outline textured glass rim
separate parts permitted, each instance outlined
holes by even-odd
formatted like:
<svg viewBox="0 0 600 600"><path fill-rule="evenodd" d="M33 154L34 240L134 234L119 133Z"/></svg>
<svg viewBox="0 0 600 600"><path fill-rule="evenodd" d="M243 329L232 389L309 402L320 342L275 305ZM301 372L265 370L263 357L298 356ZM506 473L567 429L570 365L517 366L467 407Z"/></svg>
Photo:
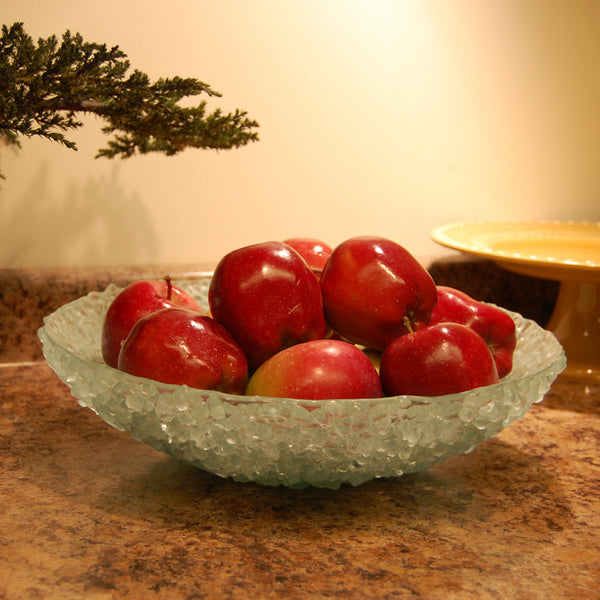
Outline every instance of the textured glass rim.
<svg viewBox="0 0 600 600"><path fill-rule="evenodd" d="M65 304L43 319L44 325L38 329L38 336L42 341L47 340L77 361L94 368L108 370L120 378L141 384L148 383L161 390L174 392L184 388L189 398L203 403L206 393L216 395L222 400L234 405L245 404L291 403L306 407L321 407L331 403L363 403L374 404L398 401L407 406L418 404L424 405L455 401L459 398L466 398L472 394L480 394L482 390L496 390L512 382L524 383L541 377L554 371L559 374L566 367L566 358L563 347L550 332L546 330L548 342L554 344L554 352L548 363L536 370L523 376L515 376L513 371L497 383L483 388L477 388L463 392L439 396L420 396L406 395L369 398L346 398L318 400L261 396L250 396L230 394L213 390L208 390L181 385L166 383L129 374L109 366L101 362L87 360L55 340L49 331L49 327L53 319L90 295L104 295L111 290L116 291L122 289L112 285L102 292L94 292ZM524 317L518 313L499 307L524 328L530 325L540 327L537 323ZM185 287L185 281L175 281L172 283Z"/></svg>

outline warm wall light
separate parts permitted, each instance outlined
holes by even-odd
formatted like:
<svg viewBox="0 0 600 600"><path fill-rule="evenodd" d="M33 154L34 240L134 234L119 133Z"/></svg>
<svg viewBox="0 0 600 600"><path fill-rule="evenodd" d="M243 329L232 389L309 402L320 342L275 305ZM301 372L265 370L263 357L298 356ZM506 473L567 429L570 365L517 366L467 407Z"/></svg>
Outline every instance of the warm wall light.
<svg viewBox="0 0 600 600"><path fill-rule="evenodd" d="M171 158L148 156L114 164L89 159L105 139L93 124L78 140L81 151L65 158L64 150L28 144L17 158L3 152L0 158L10 178L2 183L0 230L6 265L67 264L118 264L159 260L167 262L214 261L237 245L263 240L308 235L333 243L367 232L393 237L421 256L440 252L428 235L435 226L467 219L598 218L600 139L600 1L582 0L575 4L540 0L489 2L478 0L306 0L294 3L277 0L181 0L174 5L149 0L143 15L130 3L106 0L91 9L88 3L65 0L51 10L26 3L3 3L5 22L24 21L33 34L45 36L71 28L92 39L120 45L138 66L157 76L177 73L200 77L224 94L219 103L231 111L240 105L260 122L260 143L233 153L187 153ZM93 190L93 208L109 227L92 237L80 190ZM64 222L54 216L67 213L79 224L76 235L64 235ZM116 199L133 197L139 214L133 220ZM137 221L139 235L121 235L118 245L109 236ZM30 202L37 206L37 220L21 209ZM12 215L23 215L21 228L10 226ZM46 248L61 248L60 256L51 255ZM147 39L161 39L161 44L147 44ZM93 185L99 181L111 181L111 186ZM48 224L40 235L38 223Z"/></svg>

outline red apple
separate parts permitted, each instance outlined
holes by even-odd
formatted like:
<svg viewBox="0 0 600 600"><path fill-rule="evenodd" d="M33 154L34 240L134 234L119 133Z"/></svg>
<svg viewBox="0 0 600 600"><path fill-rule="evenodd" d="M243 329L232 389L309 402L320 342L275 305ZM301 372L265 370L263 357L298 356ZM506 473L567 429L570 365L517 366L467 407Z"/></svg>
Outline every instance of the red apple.
<svg viewBox="0 0 600 600"><path fill-rule="evenodd" d="M283 241L298 252L305 260L313 272L319 277L332 251L330 246L320 240L312 238L290 238Z"/></svg>
<svg viewBox="0 0 600 600"><path fill-rule="evenodd" d="M404 248L391 240L374 236L349 238L334 249L320 278L327 323L346 340L378 350L384 350L392 341L408 332L427 325L437 300L436 286L428 271Z"/></svg>
<svg viewBox="0 0 600 600"><path fill-rule="evenodd" d="M271 356L290 345L324 337L327 330L323 312L322 298L318 280L304 260L293 248L282 242L273 241L255 244L234 250L223 257L217 265L209 287L209 302L212 316L229 330L246 353L251 368L255 369Z"/></svg>
<svg viewBox="0 0 600 600"><path fill-rule="evenodd" d="M438 286L438 302L432 313L430 324L446 322L461 323L469 327L481 335L488 345L496 363L499 377L503 377L511 371L513 356L516 345L516 328L513 319L505 312L496 306L475 300L464 292L447 286Z"/></svg>
<svg viewBox="0 0 600 600"><path fill-rule="evenodd" d="M168 277L163 280L150 280L133 282L124 288L115 298L109 307L103 324L102 339L102 352L104 360L109 366L117 367L118 357L121 346L135 323L144 316L163 308L179 306L186 307L200 312L200 308L194 298L189 294L171 283Z"/></svg>
<svg viewBox="0 0 600 600"><path fill-rule="evenodd" d="M325 339L320 339L295 345L279 352L262 364L251 377L246 391L246 395L255 395L313 400L330 399L373 398L382 396L381 383L377 372L370 360L359 348L345 341Z"/></svg>
<svg viewBox="0 0 600 600"><path fill-rule="evenodd" d="M454 323L441 323L426 327L398 338L387 347L381 356L380 375L384 392L389 396L403 395L436 396L457 393L497 383L499 379L494 360L486 343L480 335L465 325Z"/></svg>
<svg viewBox="0 0 600 600"><path fill-rule="evenodd" d="M147 315L134 324L119 353L118 368L133 375L149 378L165 383L183 385L195 388L217 390L234 394L243 394L248 378L248 367L245 355L228 331L213 319L196 311L184 308L166 308Z"/></svg>

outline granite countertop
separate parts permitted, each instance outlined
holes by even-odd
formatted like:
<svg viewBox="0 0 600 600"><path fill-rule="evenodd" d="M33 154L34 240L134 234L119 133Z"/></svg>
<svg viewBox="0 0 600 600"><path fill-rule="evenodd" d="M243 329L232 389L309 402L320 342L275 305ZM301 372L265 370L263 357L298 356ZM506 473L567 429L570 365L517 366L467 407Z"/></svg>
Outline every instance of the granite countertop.
<svg viewBox="0 0 600 600"><path fill-rule="evenodd" d="M600 386L557 380L542 403L533 406L526 416L468 454L456 456L425 472L394 479L375 480L357 487L343 486L339 490L270 488L236 483L182 464L110 427L89 410L83 409L31 347L25 332L3 332L1 323L9 323L7 293L0 297L0 333L11 345L0 364L0 598L330 598L427 599L564 598L599 599L600 591ZM6 271L1 290L20 289L34 306L37 275L18 273L19 284L10 288ZM32 312L13 321L34 327L40 317ZM72 291L106 282L87 275ZM66 298L37 300L41 311Z"/></svg>

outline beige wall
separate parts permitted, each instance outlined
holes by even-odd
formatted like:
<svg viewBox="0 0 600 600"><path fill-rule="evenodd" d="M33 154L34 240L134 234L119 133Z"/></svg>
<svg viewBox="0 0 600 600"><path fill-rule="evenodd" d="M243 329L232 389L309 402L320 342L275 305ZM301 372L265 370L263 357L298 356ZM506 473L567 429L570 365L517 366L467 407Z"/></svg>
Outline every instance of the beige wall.
<svg viewBox="0 0 600 600"><path fill-rule="evenodd" d="M429 241L430 229L445 223L469 219L600 219L600 2L593 0L361 0L173 0L78 0L2 0L3 23L21 21L35 38L77 30L88 40L121 46L134 66L153 76L195 76L224 94L218 105L227 110L241 107L260 122L261 141L249 147L220 153L190 150L176 157L144 156L118 162L92 158L105 141L99 122L91 117L76 138L80 151L73 152L47 142L25 141L21 151L0 149L0 166L8 179L0 183L0 267L213 261L232 248L261 240L303 235L321 238L334 244L354 234L373 233L394 238L420 257L446 252Z"/></svg>

